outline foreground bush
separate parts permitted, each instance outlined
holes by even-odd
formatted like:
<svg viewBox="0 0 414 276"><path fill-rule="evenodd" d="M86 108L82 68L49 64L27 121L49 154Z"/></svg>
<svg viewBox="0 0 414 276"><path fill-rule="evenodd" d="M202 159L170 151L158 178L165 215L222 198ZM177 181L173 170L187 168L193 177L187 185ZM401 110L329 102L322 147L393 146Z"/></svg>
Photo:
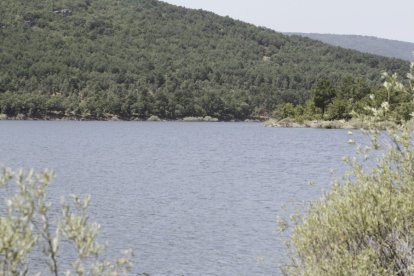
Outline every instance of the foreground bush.
<svg viewBox="0 0 414 276"><path fill-rule="evenodd" d="M291 221L293 226L288 246L290 251L290 262L282 268L285 275L412 275L414 271L414 149L413 134L405 125L398 129L388 129L385 133L375 130L375 123L393 119L388 116L389 106L388 102L384 102L380 108L367 108L373 115L369 117L373 127L369 132L372 144L368 146L358 146L359 157L346 159L351 168L346 175L335 182L330 192L326 193L322 199L310 204L304 215L294 216ZM385 88L390 92L413 93L413 74L408 74L409 80L404 84L400 83L395 76L386 76ZM371 150L382 149L382 153L377 153L374 166L365 164L363 160L372 159Z"/></svg>
<svg viewBox="0 0 414 276"><path fill-rule="evenodd" d="M0 191L2 198L7 197L4 201L5 205L2 209L0 219L0 270L3 275L33 275L38 271L33 271L33 260L36 259L36 266L39 267L40 262L49 265L41 271L49 271L51 275L122 275L127 274L130 268L131 252L126 252L125 256L113 261L106 260L102 255L106 247L96 241L100 228L98 224L89 222L87 211L89 203L89 197L81 198L77 196L72 196L73 200L69 204L63 197L61 201L61 216L51 213L51 204L46 197L46 191L53 178L53 174L47 171L40 173L31 172L26 173L22 171L15 172L9 169L4 169L0 175ZM65 254L65 259L71 259L73 263L67 264L61 263ZM64 246L64 250L59 249Z"/></svg>

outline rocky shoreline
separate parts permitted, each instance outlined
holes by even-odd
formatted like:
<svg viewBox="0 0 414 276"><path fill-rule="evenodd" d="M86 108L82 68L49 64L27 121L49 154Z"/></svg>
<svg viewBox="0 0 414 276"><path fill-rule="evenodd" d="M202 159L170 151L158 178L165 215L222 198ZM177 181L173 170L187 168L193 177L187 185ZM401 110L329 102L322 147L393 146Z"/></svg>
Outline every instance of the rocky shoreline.
<svg viewBox="0 0 414 276"><path fill-rule="evenodd" d="M275 120L277 119L270 119L264 122L264 126L269 127L292 128L314 128L337 129L351 129L360 128L359 123L358 125L354 122L342 120L327 121L315 120L307 120L302 122L298 122L290 119Z"/></svg>
<svg viewBox="0 0 414 276"><path fill-rule="evenodd" d="M335 129L365 129L373 127L372 122L365 122L360 120L352 119L347 121L345 120L334 120L330 121L318 120L306 120L302 122L298 122L292 119L287 118L282 120L270 119L264 122L265 127L290 128L312 128ZM397 127L395 123L387 121L383 121L385 122L376 123L375 127L379 129L393 128Z"/></svg>

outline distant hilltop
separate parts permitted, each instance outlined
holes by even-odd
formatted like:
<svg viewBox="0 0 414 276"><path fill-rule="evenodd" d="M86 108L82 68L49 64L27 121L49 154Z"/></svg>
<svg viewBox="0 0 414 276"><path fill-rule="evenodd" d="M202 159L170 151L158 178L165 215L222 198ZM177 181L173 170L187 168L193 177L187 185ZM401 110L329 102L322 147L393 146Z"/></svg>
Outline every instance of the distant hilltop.
<svg viewBox="0 0 414 276"><path fill-rule="evenodd" d="M407 61L345 49L300 36L289 36L267 29L204 11L188 9L153 0L63 0L55 1L33 0L0 0L0 113L10 118L71 118L94 119L116 118L129 119L204 119L208 116L224 121L266 118L279 106L287 102L300 106L312 97L312 90L321 79L328 81L335 87L350 77L355 80L363 79L370 86L380 85L382 72L406 74L410 66Z"/></svg>
<svg viewBox="0 0 414 276"><path fill-rule="evenodd" d="M414 61L413 50L414 52L414 43L380 38L371 36L351 35L325 34L315 33L285 33L291 35L297 35L306 37L326 43L335 46L339 46L345 48L378 55L403 59L403 60Z"/></svg>

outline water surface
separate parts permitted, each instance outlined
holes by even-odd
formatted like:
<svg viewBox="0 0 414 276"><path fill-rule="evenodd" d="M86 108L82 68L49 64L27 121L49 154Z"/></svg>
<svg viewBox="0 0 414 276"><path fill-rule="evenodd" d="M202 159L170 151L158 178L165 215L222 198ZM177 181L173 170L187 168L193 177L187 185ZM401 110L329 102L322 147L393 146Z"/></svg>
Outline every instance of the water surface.
<svg viewBox="0 0 414 276"><path fill-rule="evenodd" d="M321 189L328 187L332 177L330 169L343 169L341 158L352 150L346 143L348 138L344 130L266 128L256 123L193 123L171 122L124 122L0 121L0 161L7 166L39 169L48 168L56 171L57 177L49 192L54 199L72 193L92 195L91 217L102 225L103 239L108 240L112 251L116 252L130 247L135 251L134 274L144 272L154 275L279 275L278 267L284 258L283 247L276 232L276 217L288 214L298 201L315 199L322 194ZM309 181L315 181L320 184L315 188L308 186Z"/></svg>

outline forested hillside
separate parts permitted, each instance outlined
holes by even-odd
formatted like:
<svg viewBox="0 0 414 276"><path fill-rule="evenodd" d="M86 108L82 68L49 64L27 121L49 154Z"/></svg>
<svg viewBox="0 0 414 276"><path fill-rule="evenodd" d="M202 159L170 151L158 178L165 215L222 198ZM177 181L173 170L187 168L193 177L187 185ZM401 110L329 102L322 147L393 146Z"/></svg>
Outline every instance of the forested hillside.
<svg viewBox="0 0 414 276"><path fill-rule="evenodd" d="M414 43L392 40L369 36L353 35L322 34L316 33L290 33L290 34L303 36L336 46L338 46L363 52L375 54L390 57L398 58L410 61L414 61Z"/></svg>
<svg viewBox="0 0 414 276"><path fill-rule="evenodd" d="M379 83L381 71L406 73L409 63L396 59L391 59L330 46L307 38L286 35L204 11L189 10L154 0L1 0L0 8L0 112L10 117L64 117L104 118L115 116L125 119L144 118L154 115L168 119L182 118L188 116L212 116L224 120L252 118L269 114L278 105L287 102L302 104L310 97L310 91L320 79L325 79L336 85L346 78L366 78L369 84Z"/></svg>

